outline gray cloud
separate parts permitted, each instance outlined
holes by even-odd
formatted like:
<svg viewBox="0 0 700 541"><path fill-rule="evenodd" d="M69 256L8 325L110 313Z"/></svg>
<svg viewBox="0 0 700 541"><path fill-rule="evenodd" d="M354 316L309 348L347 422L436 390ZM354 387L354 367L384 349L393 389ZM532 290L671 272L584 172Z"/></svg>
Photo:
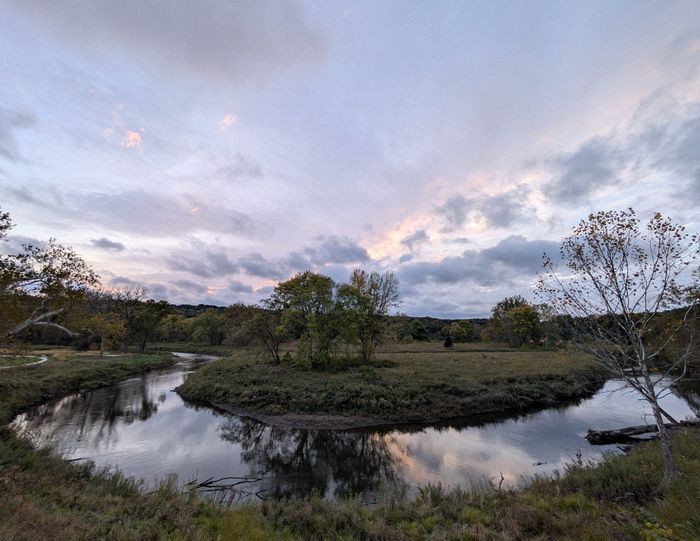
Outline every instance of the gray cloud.
<svg viewBox="0 0 700 541"><path fill-rule="evenodd" d="M508 191L497 195L480 197L474 200L473 205L478 213L485 218L489 226L505 228L510 226L515 223L524 221L533 217L534 213L534 209L525 205L529 194L529 190L526 186L520 185Z"/></svg>
<svg viewBox="0 0 700 541"><path fill-rule="evenodd" d="M492 247L480 251L468 250L458 257L448 257L439 262L418 262L410 263L401 268L398 274L401 281L409 285L432 282L446 284L454 284L466 281L470 281L482 286L491 286L504 283L516 278L533 276L542 267L542 256L544 252L555 258L559 252L559 243L542 240L529 241L523 236L511 235Z"/></svg>
<svg viewBox="0 0 700 541"><path fill-rule="evenodd" d="M16 132L20 130L29 128L35 124L35 118L29 114L16 112L0 106L0 157L14 162L22 160L18 142Z"/></svg>
<svg viewBox="0 0 700 541"><path fill-rule="evenodd" d="M490 227L506 228L518 222L526 221L534 216L534 209L526 205L529 189L524 185L519 185L509 190L495 195L485 195L466 198L461 195L452 196L441 206L436 209L436 214L443 217L447 224L440 232L449 233L461 228L469 217L479 217L484 219Z"/></svg>
<svg viewBox="0 0 700 541"><path fill-rule="evenodd" d="M683 122L675 132L670 135L670 142L662 149L666 151L658 158L658 165L664 169L673 171L686 179L688 190L679 190L678 195L684 198L690 194L695 201L700 201L700 114Z"/></svg>
<svg viewBox="0 0 700 541"><path fill-rule="evenodd" d="M219 168L217 172L217 175L231 182L237 181L242 178L260 178L264 175L261 166L257 163L239 153L237 153L233 160L228 164Z"/></svg>
<svg viewBox="0 0 700 541"><path fill-rule="evenodd" d="M251 253L246 256L239 258L236 263L239 268L245 271L248 275L265 278L281 280L287 277L289 273L288 269L282 264L269 261L259 253Z"/></svg>
<svg viewBox="0 0 700 541"><path fill-rule="evenodd" d="M240 281L234 280L229 283L228 288L231 292L238 293L253 293L253 287Z"/></svg>
<svg viewBox="0 0 700 541"><path fill-rule="evenodd" d="M137 0L114 2L107 0L81 0L57 3L49 0L19 0L12 3L18 12L24 14L33 27L42 26L65 44L98 58L123 54L169 75L175 70L222 80L240 81L252 79L262 79L296 65L319 61L324 55L324 40L318 28L310 23L301 2L290 0L274 0L262 2L232 2L225 0L201 0L193 3L187 0L141 2Z"/></svg>
<svg viewBox="0 0 700 541"><path fill-rule="evenodd" d="M222 276L234 273L239 270L239 266L227 256L221 248L216 248L206 247L199 243L194 243L188 250L176 252L166 260L171 270L188 272L196 276L207 278Z"/></svg>
<svg viewBox="0 0 700 541"><path fill-rule="evenodd" d="M305 249L304 252L308 257L310 262L317 265L331 264L354 263L369 261L369 255L366 249L350 238L345 236L329 235L331 236L321 236L316 238L316 244Z"/></svg>
<svg viewBox="0 0 700 541"><path fill-rule="evenodd" d="M574 204L584 201L593 193L603 187L611 185L618 181L620 171L627 165L624 151L617 147L611 137L597 137L588 140L573 152L559 155L551 161L557 172L556 176L544 185L544 192L552 199L557 202Z"/></svg>
<svg viewBox="0 0 700 541"><path fill-rule="evenodd" d="M407 247L410 251L414 251L414 248L425 243L429 241L429 236L425 230L416 230L415 232L407 236L400 241L400 245L401 244Z"/></svg>
<svg viewBox="0 0 700 541"><path fill-rule="evenodd" d="M136 286L143 287L143 284L137 281L131 279L125 276L114 276L109 279L108 284L110 286L115 287L132 286Z"/></svg>
<svg viewBox="0 0 700 541"><path fill-rule="evenodd" d="M62 194L52 186L44 184L36 184L30 187L26 186L18 189L9 187L8 192L13 199L42 207L51 206L63 216L72 217L79 217L80 224L90 223L113 231L152 236L173 237L200 230L205 231L251 236L259 232L250 217L242 212L214 205L209 205L197 198L188 194L176 195L161 195L140 190L133 190L114 193L102 192L67 192Z"/></svg>
<svg viewBox="0 0 700 541"><path fill-rule="evenodd" d="M173 285L188 292L193 292L197 294L202 295L207 292L207 287L203 284L188 280L182 279L173 282Z"/></svg>
<svg viewBox="0 0 700 541"><path fill-rule="evenodd" d="M90 243L94 246L101 249L112 252L120 252L124 250L125 246L122 242L112 241L105 237L102 237L98 239L91 239Z"/></svg>
<svg viewBox="0 0 700 541"><path fill-rule="evenodd" d="M436 208L436 213L444 218L448 225L441 231L448 232L457 229L464 225L470 205L468 201L461 195L451 196L443 205Z"/></svg>

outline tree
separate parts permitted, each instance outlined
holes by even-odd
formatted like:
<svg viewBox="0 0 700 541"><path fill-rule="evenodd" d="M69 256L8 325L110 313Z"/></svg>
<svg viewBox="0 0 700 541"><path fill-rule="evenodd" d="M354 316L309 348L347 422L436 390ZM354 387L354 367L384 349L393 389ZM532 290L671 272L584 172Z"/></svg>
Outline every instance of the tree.
<svg viewBox="0 0 700 541"><path fill-rule="evenodd" d="M334 297L334 281L329 277L308 271L296 275L287 281L279 283L266 303L271 310L279 310L283 312L283 324L288 329L292 329L298 322L301 326L302 332L296 354L297 364L309 368L323 365L327 361L331 342L335 333L333 313L335 308Z"/></svg>
<svg viewBox="0 0 700 541"><path fill-rule="evenodd" d="M496 304L492 310L492 317L489 323L492 336L497 340L506 342L508 345L516 347L535 342L540 338L540 317L537 308L528 303L524 298L519 296L507 297Z"/></svg>
<svg viewBox="0 0 700 541"><path fill-rule="evenodd" d="M458 343L462 342L472 342L475 338L475 332L473 324L468 320L461 320L459 321L455 321L450 324L448 332L454 342Z"/></svg>
<svg viewBox="0 0 700 541"><path fill-rule="evenodd" d="M169 314L172 308L166 300L157 301L150 299L145 302L140 303L136 308L135 315L135 319L133 322L132 335L138 342L140 352L145 351L148 342L154 335L159 326L167 314Z"/></svg>
<svg viewBox="0 0 700 541"><path fill-rule="evenodd" d="M54 238L40 245L22 244L21 252L0 257L0 334L4 337L13 337L29 327L41 326L54 328L71 336L79 334L54 320L60 317L91 288L98 284L98 275L71 248L58 244ZM13 227L9 213L0 211L0 241L6 240L8 231Z"/></svg>
<svg viewBox="0 0 700 541"><path fill-rule="evenodd" d="M122 341L122 350L125 354L135 338L138 323L139 313L139 307L146 297L146 289L141 286L130 284L120 288L105 293L109 300L110 308L119 315L122 321L124 329Z"/></svg>
<svg viewBox="0 0 700 541"><path fill-rule="evenodd" d="M619 212L611 211L590 214L587 220L582 220L562 244L561 256L567 268L561 273L547 255L537 289L538 293L560 317L557 321L569 323L565 332L578 347L640 394L651 407L659 432L665 467L662 486L667 485L676 474L670 438L663 418L676 422L660 405L659 401L686 373L688 360L693 348L692 324L696 314L697 296L692 295L691 268L700 252L698 236L685 233L685 227L657 214L642 228L633 210ZM663 313L675 309L680 315L672 325L660 325ZM677 348L673 358L663 358L664 352L682 336L684 341L682 348ZM661 378L651 372L659 370Z"/></svg>
<svg viewBox="0 0 700 541"><path fill-rule="evenodd" d="M282 323L282 319L279 312L264 307L256 310L253 316L247 323L247 327L249 332L255 341L271 358L273 363L280 364L280 346L285 341L288 336L288 330Z"/></svg>
<svg viewBox="0 0 700 541"><path fill-rule="evenodd" d="M392 273L380 274L376 272L368 273L361 269L355 269L351 276L350 283L341 285L338 290L338 300L343 311L345 324L346 336L349 340L356 340L360 346L360 357L363 362L368 362L372 360L376 348L380 341L384 327L384 319L391 309L397 307L399 303L398 281Z"/></svg>
<svg viewBox="0 0 700 541"><path fill-rule="evenodd" d="M222 311L211 308L206 310L194 318L194 330L193 337L206 343L211 346L220 346L225 339L228 328L228 318Z"/></svg>

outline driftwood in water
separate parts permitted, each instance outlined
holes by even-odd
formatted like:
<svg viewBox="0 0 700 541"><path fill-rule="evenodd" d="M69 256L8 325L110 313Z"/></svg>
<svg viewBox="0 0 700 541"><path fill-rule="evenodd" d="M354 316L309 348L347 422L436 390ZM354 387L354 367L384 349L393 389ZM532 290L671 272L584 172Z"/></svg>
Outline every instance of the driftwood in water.
<svg viewBox="0 0 700 541"><path fill-rule="evenodd" d="M642 425L613 430L601 430L597 431L589 429L585 438L593 445L601 445L617 443L624 443L637 440L633 437L657 432L658 428L656 424ZM678 423L666 423L665 426L670 429L682 427L695 426L700 425L700 419L693 421L682 421Z"/></svg>

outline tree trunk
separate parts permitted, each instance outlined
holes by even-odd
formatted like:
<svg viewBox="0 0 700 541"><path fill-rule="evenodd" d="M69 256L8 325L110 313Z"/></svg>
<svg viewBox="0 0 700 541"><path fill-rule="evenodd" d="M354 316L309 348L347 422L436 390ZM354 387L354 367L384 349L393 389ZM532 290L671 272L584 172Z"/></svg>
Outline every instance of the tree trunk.
<svg viewBox="0 0 700 541"><path fill-rule="evenodd" d="M667 487L676 475L676 470L672 450L672 446L669 432L664 423L663 417L654 403L653 409L659 432L659 439L661 446L664 462L664 474L662 478L661 485L662 488Z"/></svg>
<svg viewBox="0 0 700 541"><path fill-rule="evenodd" d="M664 472L660 486L665 489L676 475L676 470L672 452L672 446L670 436L664 422L663 410L658 403L658 397L655 389L648 372L644 371L644 378L657 427L658 427L659 437L664 463Z"/></svg>

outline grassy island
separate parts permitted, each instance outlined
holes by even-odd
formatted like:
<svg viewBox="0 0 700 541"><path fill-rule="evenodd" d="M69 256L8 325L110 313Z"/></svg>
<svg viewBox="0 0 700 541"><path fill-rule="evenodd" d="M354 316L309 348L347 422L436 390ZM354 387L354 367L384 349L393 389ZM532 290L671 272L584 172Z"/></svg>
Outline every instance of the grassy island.
<svg viewBox="0 0 700 541"><path fill-rule="evenodd" d="M210 364L191 374L178 391L186 399L215 405L260 418L275 424L303 427L345 428L386 423L427 422L488 414L502 414L549 406L590 395L603 384L605 376L594 363L582 356L561 351L515 350L464 345L450 349L434 344L391 345L378 354L376 363L333 371L298 370L286 363L276 365L258 361L250 354L239 353Z"/></svg>

